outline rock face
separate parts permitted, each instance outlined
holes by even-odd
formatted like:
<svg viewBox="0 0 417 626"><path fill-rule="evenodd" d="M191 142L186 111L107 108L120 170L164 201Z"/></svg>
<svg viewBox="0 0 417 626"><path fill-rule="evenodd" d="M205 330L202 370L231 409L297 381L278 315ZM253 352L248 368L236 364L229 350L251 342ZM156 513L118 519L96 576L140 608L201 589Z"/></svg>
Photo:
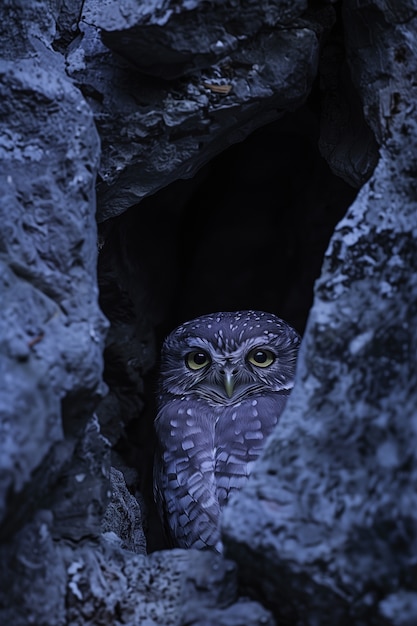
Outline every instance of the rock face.
<svg viewBox="0 0 417 626"><path fill-rule="evenodd" d="M99 222L115 216L178 178L189 178L214 156L231 144L243 139L256 128L281 116L286 111L296 109L306 100L317 72L320 38L331 26L333 13L330 7L304 15L305 2L249 2L243 12L240 3L172 2L155 3L117 2L103 3L90 0L83 4L80 40L73 43L67 57L67 70L91 103L102 140L102 154L99 172L101 180L97 186ZM118 53L111 52L102 42Z"/></svg>
<svg viewBox="0 0 417 626"><path fill-rule="evenodd" d="M143 529L143 515L140 505L137 500L127 489L123 473L112 466L110 470L110 475L112 491L112 496L105 513L102 522L102 532L108 541L114 541L125 549L140 554L146 554L146 540Z"/></svg>
<svg viewBox="0 0 417 626"><path fill-rule="evenodd" d="M416 22L406 10L400 15L378 3L362 11L354 1L345 3L346 38L354 79L364 99L368 120L382 146L380 160L374 173L336 229L324 261L304 339L294 393L250 484L227 510L224 522L225 542L230 546L227 553L240 564L243 577L250 586L254 580L278 618L299 624L411 624L417 621L417 597L413 572L417 555L416 482L416 372L414 356L416 345L415 302L417 285L415 270L417 250L415 241L416 205L416 136L415 87L408 79L415 71Z"/></svg>
<svg viewBox="0 0 417 626"><path fill-rule="evenodd" d="M117 1L107 2L105 6L93 0L88 0L83 7L83 20L101 28L103 40L107 46L117 51L149 74L167 79L176 78L219 63L234 52L241 44L257 36L262 29L274 27L280 29L293 24L307 9L307 1L301 0L290 3L286 0L282 1L247 2L243 11L239 1L205 2L198 0L180 3L166 2L150 2L140 5L133 1L124 2L122 6Z"/></svg>
<svg viewBox="0 0 417 626"><path fill-rule="evenodd" d="M105 626L109 624L142 624L164 626L216 624L228 626L274 626L272 615L258 604L248 599L239 600L235 565L210 553L179 550L155 553L147 557L131 552L103 539L99 541L86 540L77 544L53 541L50 532L50 521L44 513L14 537L11 547L13 551L13 577L3 580L0 594L2 623L23 626L31 623L54 626L60 624ZM11 565L2 559L2 567Z"/></svg>
<svg viewBox="0 0 417 626"><path fill-rule="evenodd" d="M0 64L0 622L14 626L130 624L254 626L261 623L414 626L417 621L416 563L416 390L416 235L416 23L414 3L377 0L333 2L159 0L152 2L76 0L3 1L0 10L1 59ZM326 253L303 340L297 383L286 411L249 485L228 507L223 524L227 558L191 551L161 551L150 497L154 378L158 345L165 332L187 318L221 308L270 308L304 331L314 283L335 224L339 222Z"/></svg>
<svg viewBox="0 0 417 626"><path fill-rule="evenodd" d="M101 376L103 343L107 323L99 308L95 269L97 261L94 186L99 154L99 141L91 111L80 93L62 72L62 60L46 49L43 57L31 46L31 55L1 61L1 127L2 186L0 247L2 312L0 326L2 384L0 401L2 424L0 519L6 536L27 520L36 510L61 491L68 490L59 507L60 525L70 514L74 535L96 529L103 506L100 481L89 485L89 478L102 448L92 420L92 411L104 390ZM87 521L84 510L78 511L76 494L85 488L91 489L91 510ZM64 473L66 482L57 491L57 481ZM86 456L80 459L83 436ZM76 529L80 522L84 530Z"/></svg>

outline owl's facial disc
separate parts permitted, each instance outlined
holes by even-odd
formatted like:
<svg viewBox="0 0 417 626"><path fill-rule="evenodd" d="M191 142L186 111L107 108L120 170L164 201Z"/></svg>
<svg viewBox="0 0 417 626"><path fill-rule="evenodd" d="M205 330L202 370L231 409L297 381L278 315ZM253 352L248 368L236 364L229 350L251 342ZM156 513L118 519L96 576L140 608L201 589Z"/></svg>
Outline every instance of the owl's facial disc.
<svg viewBox="0 0 417 626"><path fill-rule="evenodd" d="M226 365L220 368L213 366L207 371L203 379L200 379L194 388L197 393L202 396L209 397L213 400L222 403L235 402L236 398L246 394L248 390L247 385L243 384L239 375L238 369L230 365Z"/></svg>
<svg viewBox="0 0 417 626"><path fill-rule="evenodd" d="M207 371L212 362L209 354L203 350L194 350L186 354L185 361L187 366L191 371L196 372L203 370ZM216 380L215 387L222 387L223 384L225 390L228 397L232 398L235 385L235 379L236 369L226 365L220 372L222 385L216 376Z"/></svg>
<svg viewBox="0 0 417 626"><path fill-rule="evenodd" d="M253 393L258 393L265 388L265 383L257 373L267 369L275 362L276 356L274 352L263 344L239 354L233 353L215 354L207 348L200 348L196 346L190 346L190 350L183 357L192 379L189 389L201 396L223 404L233 403Z"/></svg>
<svg viewBox="0 0 417 626"><path fill-rule="evenodd" d="M243 384L247 389L249 391L251 387L246 377L242 381L242 375L239 376L240 367L236 367L229 363L224 366L220 371L221 375L221 379L227 394L228 398L232 398L236 388L237 393L239 393L239 383ZM247 355L245 360L253 366L263 369L268 367L273 364L276 358L275 354L270 350L263 347L259 347L251 350Z"/></svg>

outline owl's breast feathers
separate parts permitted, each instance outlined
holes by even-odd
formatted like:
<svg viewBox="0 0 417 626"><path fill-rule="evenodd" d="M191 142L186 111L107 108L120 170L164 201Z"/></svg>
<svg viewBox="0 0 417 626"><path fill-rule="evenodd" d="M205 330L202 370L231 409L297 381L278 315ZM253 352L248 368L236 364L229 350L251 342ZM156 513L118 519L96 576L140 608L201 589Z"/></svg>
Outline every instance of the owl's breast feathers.
<svg viewBox="0 0 417 626"><path fill-rule="evenodd" d="M155 497L162 518L174 545L181 547L205 548L210 547L221 551L219 520L221 510L233 492L241 489L247 480L255 461L259 456L285 405L289 391L282 391L247 397L233 405L213 407L200 398L190 395L166 401L158 413L155 424L159 448L157 452L154 475Z"/></svg>
<svg viewBox="0 0 417 626"><path fill-rule="evenodd" d="M242 488L252 470L254 463L261 453L265 445L265 441L272 432L285 406L289 394L288 390L249 397L233 406L224 407L215 427L215 472L217 495L220 506L224 506L233 492Z"/></svg>

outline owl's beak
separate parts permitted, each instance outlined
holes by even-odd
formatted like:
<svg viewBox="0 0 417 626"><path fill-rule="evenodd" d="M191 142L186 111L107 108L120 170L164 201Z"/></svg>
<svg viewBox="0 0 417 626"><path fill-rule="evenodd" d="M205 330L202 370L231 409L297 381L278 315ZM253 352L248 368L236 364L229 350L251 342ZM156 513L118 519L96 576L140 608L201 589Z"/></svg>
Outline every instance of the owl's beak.
<svg viewBox="0 0 417 626"><path fill-rule="evenodd" d="M226 369L224 373L224 386L227 394L229 398L231 398L233 394L234 386L235 386L234 375L232 371Z"/></svg>

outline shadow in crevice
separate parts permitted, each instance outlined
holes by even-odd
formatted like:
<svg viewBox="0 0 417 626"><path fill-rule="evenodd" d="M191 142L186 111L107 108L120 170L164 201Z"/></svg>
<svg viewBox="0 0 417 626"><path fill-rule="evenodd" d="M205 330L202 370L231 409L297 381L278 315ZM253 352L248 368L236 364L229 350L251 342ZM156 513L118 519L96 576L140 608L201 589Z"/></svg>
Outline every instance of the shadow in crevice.
<svg viewBox="0 0 417 626"><path fill-rule="evenodd" d="M140 491L148 514L148 551L165 547L152 503L152 456L154 442L152 424L155 413L156 376L159 350L164 336L180 323L199 315L220 310L256 309L270 311L285 319L303 334L313 298L314 283L320 273L323 257L334 229L356 196L358 191L333 174L318 150L318 120L312 109L306 107L256 131L244 141L231 147L207 165L191 180L180 180L143 201L121 216L100 225L100 235L104 242L99 263L102 309L111 322L106 351L106 381L110 388L109 397L99 412L115 451L115 463L132 477L126 481L131 492Z"/></svg>

